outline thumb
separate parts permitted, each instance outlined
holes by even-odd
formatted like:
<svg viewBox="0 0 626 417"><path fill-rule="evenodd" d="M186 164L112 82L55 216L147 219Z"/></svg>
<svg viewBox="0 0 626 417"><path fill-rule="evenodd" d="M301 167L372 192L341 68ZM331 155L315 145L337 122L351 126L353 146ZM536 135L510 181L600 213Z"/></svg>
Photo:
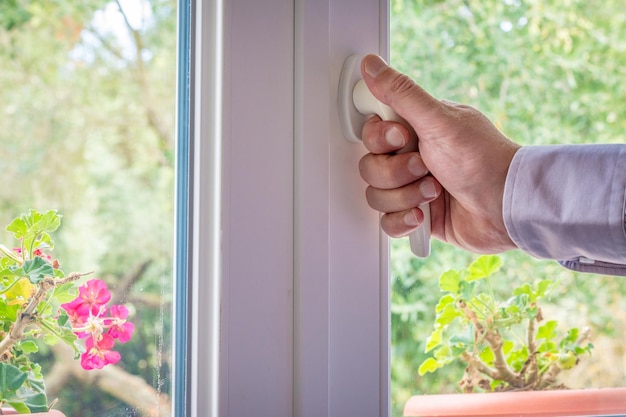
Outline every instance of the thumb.
<svg viewBox="0 0 626 417"><path fill-rule="evenodd" d="M365 82L372 93L377 99L393 108L393 110L413 126L416 130L427 118L432 117L433 113L441 111L442 103L436 99L419 86L408 76L399 72L387 65L383 59L376 55L370 54L363 58L361 65L361 71Z"/></svg>

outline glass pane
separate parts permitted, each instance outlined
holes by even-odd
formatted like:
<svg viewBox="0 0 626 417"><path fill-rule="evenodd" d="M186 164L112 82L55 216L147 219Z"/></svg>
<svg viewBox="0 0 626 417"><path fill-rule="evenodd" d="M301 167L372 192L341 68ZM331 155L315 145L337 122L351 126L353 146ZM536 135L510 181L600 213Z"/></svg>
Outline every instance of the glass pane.
<svg viewBox="0 0 626 417"><path fill-rule="evenodd" d="M599 143L624 142L624 92L623 73L626 43L622 2L510 0L391 0L391 63L409 74L435 96L477 107L511 138L522 144L538 144L594 142ZM547 371L554 362L560 365L555 387L618 387L626 385L626 366L623 341L626 336L626 316L623 309L626 280L612 277L577 274L564 269L554 262L536 260L518 251L501 255L503 267L474 292L485 298L474 298L475 303L487 302L493 296L517 308L530 307L537 292L550 292L537 299L544 319L536 326L542 334L535 335L539 349L540 372ZM433 335L436 307L445 295L440 289L440 275L449 270L465 270L478 257L439 242L433 242L432 256L424 260L413 258L404 239L392 242L392 404L394 416L401 416L404 403L411 395L459 392L466 364L458 358L437 369L464 343L473 344L471 329L463 330L450 324L440 344L435 343L438 334ZM522 348L528 328L528 322L512 326L513 334L504 337L507 361L514 369L521 369L529 356ZM502 385L482 377L475 379L475 391L497 389ZM587 331L589 337L580 343L579 363L567 353ZM492 354L481 346L474 352L484 363L493 364ZM583 351L592 342L591 353ZM429 340L434 348L426 353Z"/></svg>
<svg viewBox="0 0 626 417"><path fill-rule="evenodd" d="M4 228L13 218L34 209L43 212L54 209L63 216L61 226L53 235L55 245L52 257L59 260L64 273L95 271L80 282L95 278L105 281L112 295L111 304L124 304L129 310L128 320L134 324L134 334L128 343L116 342L114 349L121 354L121 360L100 370L85 371L71 349L62 342L51 346L41 343L33 361L40 362L46 383L49 402L58 397L55 407L69 416L167 416L171 414L170 395L174 217L174 163L176 64L176 0L33 0L0 2L0 164L4 181L0 198L1 242L9 248L20 246Z"/></svg>

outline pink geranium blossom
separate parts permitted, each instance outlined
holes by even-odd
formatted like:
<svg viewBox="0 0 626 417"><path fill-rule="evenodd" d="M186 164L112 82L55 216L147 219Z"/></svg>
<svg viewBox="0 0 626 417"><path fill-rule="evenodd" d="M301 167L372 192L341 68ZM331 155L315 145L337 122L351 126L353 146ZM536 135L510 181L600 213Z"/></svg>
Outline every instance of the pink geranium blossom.
<svg viewBox="0 0 626 417"><path fill-rule="evenodd" d="M106 309L106 305L111 297L105 282L94 278L79 288L79 293L77 297L69 303L65 303L61 305L68 313L69 317L77 323L82 322L86 322L87 318L90 314L97 316L102 314L102 307Z"/></svg>
<svg viewBox="0 0 626 417"><path fill-rule="evenodd" d="M110 310L111 318L111 326L108 332L108 334L114 338L118 339L120 343L125 343L130 340L134 331L134 324L126 321L129 313L127 308L122 305L113 305Z"/></svg>
<svg viewBox="0 0 626 417"><path fill-rule="evenodd" d="M85 285L79 287L79 294L77 298L90 307L94 312L101 309L100 307L107 304L111 300L111 295L104 281L97 279L88 280Z"/></svg>
<svg viewBox="0 0 626 417"><path fill-rule="evenodd" d="M88 305L84 304L80 298L76 298L70 302L62 304L61 306L67 313L71 324L73 328L79 328L84 327L90 315L90 310ZM83 332L75 332L79 338L83 338L87 336L87 334Z"/></svg>
<svg viewBox="0 0 626 417"><path fill-rule="evenodd" d="M114 346L114 339L109 335L104 334L99 341L95 341L93 337L86 340L86 351L81 356L81 365L85 370L100 369L109 364L116 364L121 358L120 353L112 350Z"/></svg>
<svg viewBox="0 0 626 417"><path fill-rule="evenodd" d="M99 369L108 364L117 363L121 357L119 353L112 350L117 339L120 343L127 343L131 338L134 331L134 324L127 321L129 310L123 305L112 305L109 312L107 308L107 304L111 297L106 285L103 281L95 279L89 281L84 285L80 287L78 296L70 302L62 304L63 309L67 312L73 332L80 338L85 338L86 352L81 355L81 366L85 369Z"/></svg>

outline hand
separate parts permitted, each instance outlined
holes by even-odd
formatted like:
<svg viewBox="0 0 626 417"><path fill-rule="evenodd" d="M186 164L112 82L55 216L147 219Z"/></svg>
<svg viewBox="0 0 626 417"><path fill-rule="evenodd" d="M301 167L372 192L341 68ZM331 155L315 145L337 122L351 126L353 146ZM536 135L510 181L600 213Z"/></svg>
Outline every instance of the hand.
<svg viewBox="0 0 626 417"><path fill-rule="evenodd" d="M423 222L423 214L416 206L431 201L431 226L434 237L477 253L496 253L516 248L505 228L502 212L502 201L506 177L510 163L519 146L508 139L481 113L472 107L435 99L405 75L397 72L376 55L368 55L363 60L361 69L364 80L372 92L379 100L388 105L409 123L411 128L373 116L365 123L362 134L363 141L370 153L363 157L360 163L361 176L369 185L366 195L369 206L384 213L380 223L384 231L394 237L406 235ZM419 137L419 152L405 150L414 148Z"/></svg>

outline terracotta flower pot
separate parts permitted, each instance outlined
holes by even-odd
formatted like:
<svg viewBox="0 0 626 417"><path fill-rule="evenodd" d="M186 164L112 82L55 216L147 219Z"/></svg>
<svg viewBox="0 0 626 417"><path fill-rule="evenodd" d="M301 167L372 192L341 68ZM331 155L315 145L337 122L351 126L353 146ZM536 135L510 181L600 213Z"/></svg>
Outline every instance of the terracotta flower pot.
<svg viewBox="0 0 626 417"><path fill-rule="evenodd" d="M11 409L6 409L4 408L0 411L2 411L2 415L17 415L21 416L44 417L65 417L65 415L61 412L57 410L51 410L47 412L30 414L32 413L26 414L19 414L13 410Z"/></svg>
<svg viewBox="0 0 626 417"><path fill-rule="evenodd" d="M620 388L587 389L575 390L529 391L493 393L459 394L423 395L411 397L404 407L404 417L480 417L488 416L509 417L556 417L626 415L626 387Z"/></svg>

